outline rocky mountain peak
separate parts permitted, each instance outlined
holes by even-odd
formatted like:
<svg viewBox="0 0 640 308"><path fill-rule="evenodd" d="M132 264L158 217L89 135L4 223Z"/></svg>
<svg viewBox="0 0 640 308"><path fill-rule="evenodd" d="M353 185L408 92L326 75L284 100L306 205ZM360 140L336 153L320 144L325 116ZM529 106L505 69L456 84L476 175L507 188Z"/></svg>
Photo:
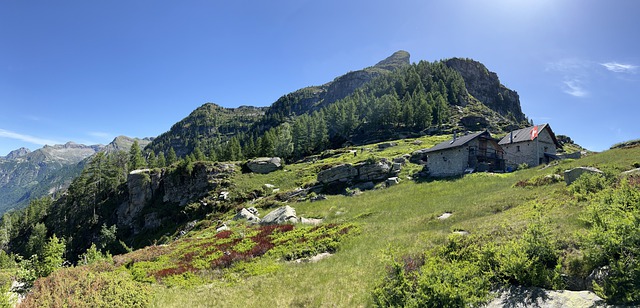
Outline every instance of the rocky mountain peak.
<svg viewBox="0 0 640 308"><path fill-rule="evenodd" d="M11 151L8 155L4 157L5 159L10 160L25 156L31 152L28 148L22 147L21 148Z"/></svg>
<svg viewBox="0 0 640 308"><path fill-rule="evenodd" d="M486 106L504 116L512 115L514 119L519 122L526 120L525 116L521 109L518 92L509 89L501 84L497 74L488 70L485 65L475 60L459 58L453 58L445 61L445 65L457 71L463 78L468 92Z"/></svg>
<svg viewBox="0 0 640 308"><path fill-rule="evenodd" d="M407 51L401 50L397 51L390 56L383 60L377 63L374 67L380 68L388 70L393 70L399 67L410 64L410 55Z"/></svg>

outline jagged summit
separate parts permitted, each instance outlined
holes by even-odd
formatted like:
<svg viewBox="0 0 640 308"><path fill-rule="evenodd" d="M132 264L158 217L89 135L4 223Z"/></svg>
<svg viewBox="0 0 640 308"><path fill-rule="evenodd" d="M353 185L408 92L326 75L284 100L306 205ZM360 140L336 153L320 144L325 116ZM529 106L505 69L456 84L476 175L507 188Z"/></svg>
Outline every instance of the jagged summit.
<svg viewBox="0 0 640 308"><path fill-rule="evenodd" d="M522 111L518 93L501 84L497 74L488 70L485 65L477 61L471 59L457 58L453 58L444 61L445 65L453 69L459 73L464 80L467 91L470 94L486 106L502 115L507 117L511 115L515 121L520 122L525 121L526 117Z"/></svg>
<svg viewBox="0 0 640 308"><path fill-rule="evenodd" d="M377 63L374 67L380 68L388 70L392 70L402 66L410 64L410 56L409 52L402 50L397 51L387 58Z"/></svg>
<svg viewBox="0 0 640 308"><path fill-rule="evenodd" d="M8 155L3 158L9 160L10 160L25 156L31 152L28 148L22 147L21 148L11 151Z"/></svg>

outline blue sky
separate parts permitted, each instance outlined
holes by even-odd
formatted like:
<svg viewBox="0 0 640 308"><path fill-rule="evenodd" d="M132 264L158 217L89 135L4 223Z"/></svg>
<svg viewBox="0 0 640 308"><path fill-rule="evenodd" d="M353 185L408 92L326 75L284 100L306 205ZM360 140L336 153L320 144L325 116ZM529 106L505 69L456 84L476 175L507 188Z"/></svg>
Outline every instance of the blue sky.
<svg viewBox="0 0 640 308"><path fill-rule="evenodd" d="M499 76L503 84L519 93L523 111L537 123L549 122L556 133L568 135L580 144L592 150L604 150L614 143L640 137L640 125L635 124L639 109L636 98L640 97L640 17L640 1L542 0L329 1L144 1L36 1L2 0L0 4L0 156L22 146L35 150L43 145L71 141L88 144L107 143L119 135L142 137L159 135L200 105L210 101L226 107L245 105L266 106L285 94L305 86L322 84L344 73L372 65L399 50L409 50L412 61L465 57L480 61Z"/></svg>

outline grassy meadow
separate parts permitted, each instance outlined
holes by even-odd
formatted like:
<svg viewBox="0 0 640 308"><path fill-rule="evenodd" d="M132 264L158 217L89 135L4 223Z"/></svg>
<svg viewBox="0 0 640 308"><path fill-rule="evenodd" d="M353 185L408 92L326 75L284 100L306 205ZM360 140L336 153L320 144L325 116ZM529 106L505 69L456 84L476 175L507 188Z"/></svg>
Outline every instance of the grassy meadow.
<svg viewBox="0 0 640 308"><path fill-rule="evenodd" d="M506 174L479 173L451 179L416 181L409 178L422 167L407 162L400 175L400 184L386 188L381 187L355 196L327 195L328 199L316 202L305 201L286 203L295 208L298 216L325 219L320 226L293 226L267 229L247 226L239 222L229 222L230 231L215 232L217 225L214 221L202 221L184 237L166 245L154 246L113 258L100 271L128 273L127 279L139 284L151 294L143 304L158 307L361 307L376 305L373 293L399 256L423 255L428 251L440 251L456 242L457 232L465 231L474 242L463 247L473 247L492 244L497 246L523 238L533 222L544 225L557 248L559 259L557 268L565 272L573 271L571 260L581 260L580 239L590 225L584 220L585 210L592 197L581 198L562 181L541 181L546 175L561 174L564 170L579 166L594 166L606 172L609 178L616 178L620 172L632 169L640 158L640 146L592 154L577 160L568 160ZM442 142L449 136L420 137L421 145L413 139L397 141L397 145L380 151L375 145L349 148L304 162L287 164L284 169L266 175L237 173L233 181L232 197L246 195L253 190L266 193L259 201L242 203L239 207L257 206L263 216L271 210L260 206L276 206L264 200L273 200L277 193L264 188L264 184L271 184L283 192L314 183L317 172L324 166L363 161L368 159L393 158ZM328 250L334 254L317 262L292 262L297 258L310 256ZM447 219L437 218L445 212L453 214ZM54 286L57 272L49 278ZM236 213L228 213L226 221Z"/></svg>

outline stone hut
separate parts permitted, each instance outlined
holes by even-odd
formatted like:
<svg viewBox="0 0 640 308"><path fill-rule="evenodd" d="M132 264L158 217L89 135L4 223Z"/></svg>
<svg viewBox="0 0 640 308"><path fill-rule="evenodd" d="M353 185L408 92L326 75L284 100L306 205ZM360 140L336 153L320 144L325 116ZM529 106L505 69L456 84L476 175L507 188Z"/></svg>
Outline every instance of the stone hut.
<svg viewBox="0 0 640 308"><path fill-rule="evenodd" d="M504 149L506 162L509 166L514 168L523 163L527 164L531 167L544 163L548 163L554 159L558 159L557 153L557 149L562 148L549 124L542 124L513 131L508 134L499 141L499 145Z"/></svg>
<svg viewBox="0 0 640 308"><path fill-rule="evenodd" d="M504 171L505 167L505 162L503 158L503 150L495 139L493 139L488 131L484 131L465 135L459 137L455 135L453 139L448 141L443 142L431 148L419 151L422 156L421 160L426 162L429 175L435 177L439 177L456 176L477 171Z"/></svg>

